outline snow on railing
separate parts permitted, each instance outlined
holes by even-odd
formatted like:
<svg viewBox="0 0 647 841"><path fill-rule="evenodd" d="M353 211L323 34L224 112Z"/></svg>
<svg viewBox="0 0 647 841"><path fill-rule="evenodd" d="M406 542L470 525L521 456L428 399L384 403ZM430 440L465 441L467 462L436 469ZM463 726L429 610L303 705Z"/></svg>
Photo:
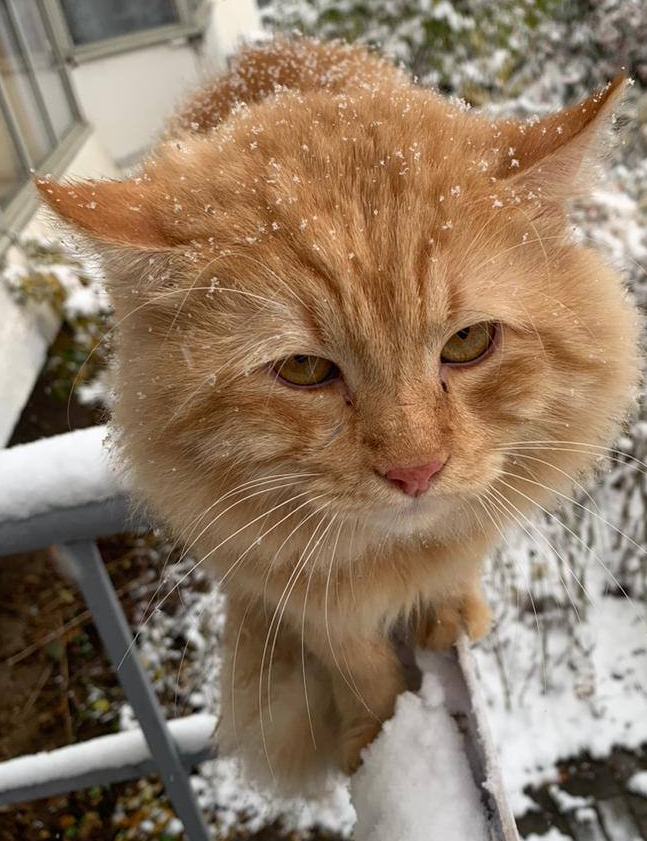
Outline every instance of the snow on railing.
<svg viewBox="0 0 647 841"><path fill-rule="evenodd" d="M140 777L155 772L156 766L142 730L135 728L120 733L103 736L50 751L20 757L0 763L0 805L49 797L86 787L109 784ZM183 762L188 768L213 756L212 737L216 722L213 716L205 714L195 714L169 722L169 729L182 757Z"/></svg>
<svg viewBox="0 0 647 841"><path fill-rule="evenodd" d="M127 493L103 450L106 427L95 427L0 451L0 565L2 556L55 545L79 584L141 729L0 763L0 806L95 785L106 784L158 771L190 841L207 841L209 833L189 782L187 769L208 757L215 719L203 714L166 723L149 680L139 663L129 627L93 539L146 524L130 515ZM455 655L418 654L423 683L419 694L407 693L398 700L396 714L366 753L364 764L351 783L351 795L358 815L355 841L517 841L518 835L501 783L474 662L466 640L460 641Z"/></svg>

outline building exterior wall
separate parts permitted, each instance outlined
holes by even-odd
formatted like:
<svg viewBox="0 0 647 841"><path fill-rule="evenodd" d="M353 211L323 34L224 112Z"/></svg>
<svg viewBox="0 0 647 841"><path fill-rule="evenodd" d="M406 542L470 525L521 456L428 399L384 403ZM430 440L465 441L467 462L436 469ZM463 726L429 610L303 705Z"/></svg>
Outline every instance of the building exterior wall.
<svg viewBox="0 0 647 841"><path fill-rule="evenodd" d="M241 38L259 31L260 27L258 9L254 0L212 0L203 38L197 39L182 39L85 61L70 70L80 107L86 118L95 128L101 141L117 163L126 166L131 164L151 145L164 122L191 89L199 85L202 79L223 69L227 58L236 48Z"/></svg>

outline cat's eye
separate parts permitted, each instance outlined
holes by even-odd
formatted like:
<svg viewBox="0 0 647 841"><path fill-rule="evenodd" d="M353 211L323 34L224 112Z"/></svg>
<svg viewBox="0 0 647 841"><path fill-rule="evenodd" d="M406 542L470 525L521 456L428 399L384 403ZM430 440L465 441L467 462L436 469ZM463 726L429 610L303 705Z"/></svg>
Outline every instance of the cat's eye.
<svg viewBox="0 0 647 841"><path fill-rule="evenodd" d="M493 344L496 332L496 325L491 322L479 322L479 323L463 328L455 333L444 346L441 352L441 362L456 365L474 362L484 356Z"/></svg>
<svg viewBox="0 0 647 841"><path fill-rule="evenodd" d="M292 385L300 387L312 387L322 385L339 377L339 368L331 361L321 357L303 354L297 354L276 362L273 367L274 372L283 380Z"/></svg>

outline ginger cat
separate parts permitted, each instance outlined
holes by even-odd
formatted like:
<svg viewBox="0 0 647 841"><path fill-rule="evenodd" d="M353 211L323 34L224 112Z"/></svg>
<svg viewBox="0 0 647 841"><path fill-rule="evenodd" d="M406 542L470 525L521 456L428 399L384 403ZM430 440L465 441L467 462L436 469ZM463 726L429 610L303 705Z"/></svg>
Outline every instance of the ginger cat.
<svg viewBox="0 0 647 841"><path fill-rule="evenodd" d="M479 566L517 510L547 505L592 463L590 449L561 443L607 444L619 428L638 378L638 321L618 276L592 251L569 241L564 204L589 185L625 83L620 79L580 104L542 121L488 120L413 84L402 72L362 48L307 39L279 39L244 50L230 69L184 106L135 178L66 184L38 181L43 198L104 262L117 321L114 428L135 487L229 593L219 748L242 755L251 772L301 784L333 766L352 773L406 683L390 638L395 627L407 627L423 647L449 647L463 626L474 640L487 632L490 614L479 589ZM530 462L513 451L519 441L538 445Z"/></svg>

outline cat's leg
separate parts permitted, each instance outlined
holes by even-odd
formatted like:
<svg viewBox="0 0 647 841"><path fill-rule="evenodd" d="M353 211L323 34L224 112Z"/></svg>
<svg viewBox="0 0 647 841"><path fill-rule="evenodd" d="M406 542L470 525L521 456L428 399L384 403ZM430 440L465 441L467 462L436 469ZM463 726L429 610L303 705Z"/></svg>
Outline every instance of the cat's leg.
<svg viewBox="0 0 647 841"><path fill-rule="evenodd" d="M340 764L344 772L351 774L361 765L361 752L378 734L384 721L388 720L393 714L397 695L407 689L404 671L391 642L385 638L376 637L371 639L359 638L332 639L319 645L318 655L329 667L335 703L340 717L339 750Z"/></svg>
<svg viewBox="0 0 647 841"><path fill-rule="evenodd" d="M490 608L484 598L479 584L475 583L464 594L448 598L425 609L421 613L414 621L414 631L417 642L421 647L437 650L450 648L464 630L473 641L479 639L486 635L490 628L492 619Z"/></svg>
<svg viewBox="0 0 647 841"><path fill-rule="evenodd" d="M236 756L241 759L248 775L262 784L278 783L284 792L316 790L328 769L336 764L336 754L338 717L334 705L328 670L307 650L302 658L301 640L282 622L275 640L271 620L274 611L258 601L250 602L229 598L223 644L223 667L221 675L221 713L216 732L218 754Z"/></svg>

